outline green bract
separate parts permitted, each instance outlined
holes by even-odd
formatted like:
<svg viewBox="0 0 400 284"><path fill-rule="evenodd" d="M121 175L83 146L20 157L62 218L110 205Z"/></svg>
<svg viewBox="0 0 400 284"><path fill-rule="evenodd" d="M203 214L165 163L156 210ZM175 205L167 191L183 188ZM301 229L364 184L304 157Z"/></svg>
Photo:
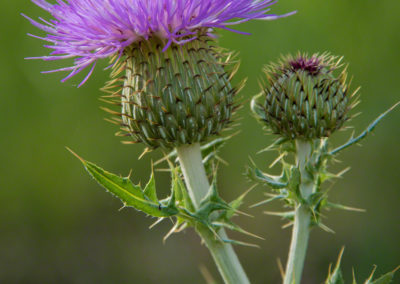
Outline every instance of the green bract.
<svg viewBox="0 0 400 284"><path fill-rule="evenodd" d="M230 54L226 54L211 45L210 39L202 38L180 46L174 45L163 52L163 42L150 41L140 42L131 46L124 51L123 57L118 65L114 66L112 76L116 78L108 83L104 90L112 93L111 98L118 98L118 104L122 104L122 113L115 113L122 116L122 130L134 139L132 143L142 142L152 149L159 147L170 149L182 145L205 141L208 137L219 134L231 121L235 108L234 97L239 89L232 87L230 81L235 70L226 70L226 66L230 64Z"/></svg>
<svg viewBox="0 0 400 284"><path fill-rule="evenodd" d="M290 139L302 138L309 139L328 137L336 130L340 129L349 118L348 112L354 105L352 98L356 92L350 94L348 90L346 67L336 77L335 72L341 67L340 63L341 59L327 54L308 56L299 53L296 57L286 56L277 64L271 64L265 68L268 83L263 85L263 91L252 100L252 109L260 120L266 123L269 129L274 133Z"/></svg>

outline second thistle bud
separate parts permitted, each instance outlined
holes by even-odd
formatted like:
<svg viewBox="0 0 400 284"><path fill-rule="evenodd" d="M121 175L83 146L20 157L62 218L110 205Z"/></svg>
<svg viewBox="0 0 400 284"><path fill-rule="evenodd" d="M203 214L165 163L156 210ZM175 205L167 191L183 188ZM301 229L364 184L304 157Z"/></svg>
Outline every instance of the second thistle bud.
<svg viewBox="0 0 400 284"><path fill-rule="evenodd" d="M308 56L304 54L299 54L295 57L291 56L283 57L279 63L267 66L265 70L268 81L261 93L252 100L252 109L260 120L266 123L269 129L274 133L290 139L312 139L330 136L333 132L341 128L349 118L348 112L353 106L351 97L356 93L350 94L348 88L346 67L337 76L336 74L341 67L339 58L325 54Z"/></svg>

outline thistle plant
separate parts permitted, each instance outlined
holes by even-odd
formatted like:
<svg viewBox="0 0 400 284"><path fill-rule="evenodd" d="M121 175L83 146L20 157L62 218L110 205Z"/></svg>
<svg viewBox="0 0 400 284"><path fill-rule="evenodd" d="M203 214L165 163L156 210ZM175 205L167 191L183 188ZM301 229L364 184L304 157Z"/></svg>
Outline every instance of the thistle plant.
<svg viewBox="0 0 400 284"><path fill-rule="evenodd" d="M283 16L266 14L273 2L269 0L104 0L80 0L58 1L55 5L43 0L32 0L35 4L50 13L54 19L37 21L25 16L33 25L48 33L46 37L33 36L50 43L47 47L53 50L49 56L37 57L44 60L75 59L72 66L45 72L71 71L62 81L88 70L79 87L89 79L99 59L110 58L111 79L103 89L108 93L106 100L117 107L105 110L117 116L110 120L121 126L121 135L130 137L128 144L142 143L147 146L147 151L159 148L171 152L168 157L178 156L179 164L173 163L172 159L168 159L172 178L171 195L163 200L158 200L153 173L144 189L132 183L128 177L124 178L110 173L79 157L86 169L97 182L121 200L125 206L134 208L159 219L174 218L175 224L167 236L188 227L194 227L210 251L226 283L249 283L247 277L233 249L231 244L245 244L238 241L229 240L223 228L246 232L230 220L241 203L243 196L228 204L218 194L215 168L212 163L218 145L222 145L227 139L222 138L209 142L211 138L220 135L231 123L238 104L235 98L242 85L234 86L231 81L236 69L232 64L232 54L219 48L215 40L215 30L219 28L241 33L229 27L254 19L273 20Z"/></svg>
<svg viewBox="0 0 400 284"><path fill-rule="evenodd" d="M126 137L125 144L141 144L146 147L144 154L159 148L166 154L160 162L167 162L171 176L171 194L162 200L158 197L154 172L145 186L134 184L129 177L113 174L82 158L70 150L82 163L89 174L105 189L123 202L124 207L131 207L157 219L154 225L166 219L173 220L173 226L164 239L189 227L194 228L208 248L225 283L242 284L250 283L232 245L255 245L228 238L225 228L254 237L259 237L246 231L231 220L233 216L244 213L239 210L248 191L231 202L227 202L219 196L217 180L218 151L233 135L221 137L222 132L232 128L235 113L240 105L237 96L245 83L234 84L233 78L239 66L235 54L218 46L216 30L223 29L241 34L246 34L230 27L251 20L273 20L293 14L277 15L267 14L273 0L60 0L55 5L43 0L31 1L51 14L54 19L36 21L24 15L36 27L47 33L45 37L30 35L49 43L46 47L52 50L51 55L31 58L49 61L67 59L74 59L72 66L44 72L70 71L63 82L81 73L85 74L78 87L83 85L92 75L98 60L108 58L111 77L102 89L107 94L101 99L110 105L102 108L113 116L108 120L119 126L118 136ZM340 177L343 173L333 174L328 171L329 162L334 161L341 151L359 142L373 130L379 121L395 108L397 104L380 116L359 135L351 138L341 146L332 149L329 139L332 134L343 129L352 116L351 111L358 103L358 89L351 91L346 69L340 58L327 54L284 56L279 63L266 66L266 82L262 83L262 92L251 101L252 110L268 131L278 136L277 140L265 150L277 150L280 156L273 164L280 162L282 166L282 175L275 176L264 173L254 165L247 172L249 177L272 188L274 192L270 198L257 204L262 205L274 200L283 200L289 211L276 214L289 220L289 225L293 225L292 240L283 284L300 284L311 227L317 226L327 231L331 231L322 221L322 210L326 208L355 209L331 202L323 185L325 181ZM326 284L344 283L340 268L340 256L337 266L329 273ZM372 281L373 275L364 283L376 284L389 283L394 271Z"/></svg>
<svg viewBox="0 0 400 284"><path fill-rule="evenodd" d="M279 177L264 173L254 165L248 169L248 175L253 179L272 188L274 192L269 199L259 202L255 206L263 205L274 200L283 200L285 205L289 210L285 212L271 213L288 220L293 227L291 244L284 277L284 284L300 283L311 228L317 226L329 232L333 231L322 222L321 211L327 208L336 208L348 210L359 210L343 205L334 203L328 200L327 190L322 186L325 181L341 177L347 169L340 173L334 174L328 171L328 163L335 160L341 151L359 142L373 131L378 122L396 107L398 103L377 118L366 130L356 137L352 136L346 143L339 147L332 149L329 143L330 136L336 131L343 129L345 123L351 119L350 111L358 104L358 89L351 91L347 78L347 68L341 63L342 59L326 53L310 55L300 53L295 56L289 55L283 58L276 64L271 64L265 68L267 82L262 83L262 92L253 98L251 105L252 109L256 116L264 125L265 129L271 133L278 135L278 139L265 150L275 150L279 152L279 157L273 164L280 162L282 166L282 173ZM340 257L335 270L329 274L326 284L344 283L340 270ZM365 283L389 283L394 271L372 282L372 275ZM290 156L294 157L294 163L290 162Z"/></svg>

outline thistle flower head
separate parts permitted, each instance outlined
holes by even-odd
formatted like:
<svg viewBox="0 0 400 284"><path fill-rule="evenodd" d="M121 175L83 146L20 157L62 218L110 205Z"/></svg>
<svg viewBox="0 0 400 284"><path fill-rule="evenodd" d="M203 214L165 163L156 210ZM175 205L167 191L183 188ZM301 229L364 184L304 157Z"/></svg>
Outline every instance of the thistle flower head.
<svg viewBox="0 0 400 284"><path fill-rule="evenodd" d="M107 101L122 107L122 112L116 112L109 109L105 110L118 116L113 119L121 128L120 136L129 136L134 139L125 143L143 143L151 149L159 148L170 149L182 145L205 141L208 137L220 134L232 121L232 116L238 106L234 100L242 85L236 87L231 84L232 77L237 69L233 63L231 54L213 45L211 39L205 36L181 46L174 44L163 53L161 42L140 42L125 51L123 57L113 69L112 75L113 79L106 84L102 91L108 92Z"/></svg>
<svg viewBox="0 0 400 284"><path fill-rule="evenodd" d="M205 35L215 37L214 30L218 28L239 32L230 28L230 26L245 22L254 19L272 20L282 16L266 14L274 2L270 0L66 0L60 0L55 4L51 4L44 0L31 0L37 5L50 13L55 18L49 21L40 18L40 21L36 21L26 16L32 24L48 33L45 38L33 36L53 44L45 46L53 50L49 56L37 57L44 60L53 60L75 58L75 65L48 72L67 71L71 72L64 80L68 79L85 69L90 68L89 73L81 84L85 82L92 72L98 59L108 57L115 54L122 55L125 49L135 43L156 38L162 39L164 52L171 44L184 44Z"/></svg>
<svg viewBox="0 0 400 284"><path fill-rule="evenodd" d="M48 33L44 40L53 44L46 47L54 49L50 56L40 57L45 60L75 58L74 65L54 71L72 71L64 80L70 78L86 68L91 68L81 85L87 80L92 72L98 59L111 57L112 79L103 90L110 93L111 103L118 105L122 111L106 110L119 116L113 121L122 126L125 136L131 136L134 144L140 142L153 149L159 147L169 149L184 144L189 144L204 141L210 136L219 134L231 122L231 118L236 106L233 99L239 88L232 86L231 81L234 71L226 67L230 62L229 57L212 43L217 28L238 32L229 27L253 19L272 20L281 16L266 14L273 3L272 0L59 0L53 5L44 0L31 0L36 4L50 13L55 20L37 22L27 17L34 25Z"/></svg>
<svg viewBox="0 0 400 284"><path fill-rule="evenodd" d="M346 68L342 68L340 63L342 59L325 53L321 55L315 54L311 56L300 53L296 56L287 55L276 64L271 64L265 68L267 83L262 86L263 92L252 100L252 109L260 120L262 120L273 133L278 134L290 139L312 139L330 136L333 132L341 128L349 118L348 112L357 102L351 98L357 93L349 93ZM339 69L343 69L340 73Z"/></svg>

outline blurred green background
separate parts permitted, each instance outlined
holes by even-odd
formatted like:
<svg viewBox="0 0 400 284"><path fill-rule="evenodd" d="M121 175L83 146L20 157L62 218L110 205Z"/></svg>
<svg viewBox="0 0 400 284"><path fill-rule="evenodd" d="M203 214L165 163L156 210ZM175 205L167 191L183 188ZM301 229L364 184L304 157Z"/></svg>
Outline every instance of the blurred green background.
<svg viewBox="0 0 400 284"><path fill-rule="evenodd" d="M199 238L190 230L182 234L174 235L163 245L162 238L172 225L166 222L149 231L148 226L154 221L131 208L119 211L121 204L116 198L112 198L87 175L77 160L64 147L70 147L84 157L116 173L127 174L131 168L135 182L148 180L151 161L162 157L158 150L138 160L143 147L122 145L114 135L116 127L102 120L107 115L98 107L104 105L98 99L103 94L99 91L108 77L108 72L98 68L87 84L77 90L78 78L61 85L62 74L41 75L40 71L67 64L23 60L27 57L48 54L41 41L25 36L28 32L36 34L41 33L20 16L21 11L33 17L48 15L29 1L3 1L0 22L0 75L1 89L0 120L0 283L205 283L199 267L205 267L219 281L218 274L206 249L200 245ZM298 15L271 22L254 22L241 25L240 30L253 32L252 37L222 32L220 45L240 52L242 63L237 80L248 77L248 82L242 94L247 103L241 112L241 133L229 142L220 155L231 165L221 168L219 184L222 196L229 201L251 186L242 175L251 156L264 170L275 157L274 153L256 155L257 151L271 143L273 137L265 135L249 111L248 100L257 92L262 66L284 54L300 50L309 52L326 51L345 56L345 61L351 64L349 70L354 77L353 86L362 85L362 102L356 110L363 113L351 123L359 131L381 112L400 99L399 81L400 77L400 2L393 0L283 0L272 8L276 14L298 9ZM329 263L334 261L342 245L346 246L343 263L346 280L350 281L353 266L359 280L366 278L374 264L378 265L377 274L393 269L400 264L400 150L400 109L387 118L363 145L344 152L340 157L343 162L332 167L338 171L347 166L353 167L343 180L337 181L330 193L332 200L367 209L366 213L327 211L325 223L337 232L330 234L316 229L312 232L303 283L321 283L326 276ZM280 283L277 257L285 264L291 229L281 230L282 220L262 214L263 210L281 210L281 204L277 203L262 208L244 209L257 218L240 217L236 221L252 232L265 237L266 241L255 241L262 249L237 247L237 251L253 283ZM159 173L157 177L161 194L168 193L169 174ZM246 206L261 199L264 188L259 187L249 195ZM333 144L343 142L349 132L334 135ZM399 274L394 283L400 283Z"/></svg>

